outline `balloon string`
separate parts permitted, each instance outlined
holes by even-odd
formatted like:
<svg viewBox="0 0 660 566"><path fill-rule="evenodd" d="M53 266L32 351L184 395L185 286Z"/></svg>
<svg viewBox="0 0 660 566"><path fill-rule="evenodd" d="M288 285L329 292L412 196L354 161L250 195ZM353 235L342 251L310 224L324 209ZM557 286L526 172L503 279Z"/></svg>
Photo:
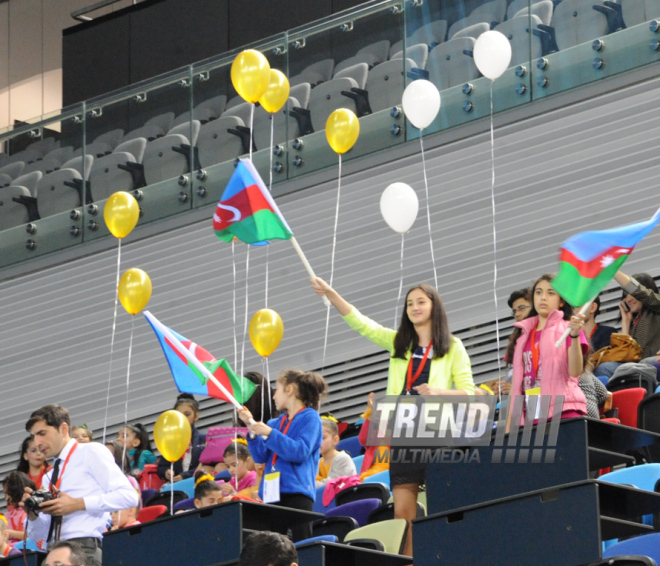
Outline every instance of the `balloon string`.
<svg viewBox="0 0 660 566"><path fill-rule="evenodd" d="M170 469L170 514L174 514L173 508L174 502L174 490L173 486L174 480L173 481L174 476L173 469L173 462L171 462Z"/></svg>
<svg viewBox="0 0 660 566"><path fill-rule="evenodd" d="M436 267L433 242L431 228L430 203L429 196L429 191L427 175L423 142L423 135L420 131L420 143L423 166L423 172L425 187L427 206L427 217L429 236L430 247L433 269L436 290L438 288L438 284Z"/></svg>
<svg viewBox="0 0 660 566"><path fill-rule="evenodd" d="M253 135L253 120L254 116L255 104L253 103L251 104L250 125L250 131L249 152L249 159L252 163L252 157Z"/></svg>
<svg viewBox="0 0 660 566"><path fill-rule="evenodd" d="M242 344L240 374L242 377L244 374L244 369L245 347L246 340L248 328L248 286L249 264L250 247L251 246L247 245L246 259L245 274L245 309L244 326ZM243 393L243 380L241 380L241 393Z"/></svg>
<svg viewBox="0 0 660 566"><path fill-rule="evenodd" d="M396 329L398 328L397 319L398 321L398 305L399 305L402 293L403 277L403 271L404 249L404 234L401 234L401 243L400 266L400 282L398 294L395 309L394 323L393 328Z"/></svg>
<svg viewBox="0 0 660 566"><path fill-rule="evenodd" d="M271 121L270 144L270 149L269 190L272 194L273 172L273 156L274 134L274 115L271 114L270 117ZM269 244L266 247L266 261L265 284L265 308L268 308L268 300L269 278Z"/></svg>
<svg viewBox="0 0 660 566"><path fill-rule="evenodd" d="M232 255L233 277L233 332L234 354L234 363L233 367L236 368L238 365L238 356L237 339L236 326L237 322L236 295L236 270L235 247L235 241L236 240L232 239Z"/></svg>
<svg viewBox="0 0 660 566"><path fill-rule="evenodd" d="M270 385L269 362L267 357L265 358L266 378L267 391L269 410L269 414L270 418L274 417L272 416L272 395ZM262 399L262 401L262 407L264 404Z"/></svg>
<svg viewBox="0 0 660 566"><path fill-rule="evenodd" d="M334 268L337 237L338 222L340 201L341 185L341 177L342 161L341 154L338 154L338 183L336 205L334 225L333 238L331 257L330 285L332 288L334 277ZM322 372L325 367L325 362L327 350L329 328L330 306L328 304L327 309L325 332L322 363Z"/></svg>
<svg viewBox="0 0 660 566"><path fill-rule="evenodd" d="M125 405L124 424L127 425L128 421L128 413L129 391L130 372L132 352L133 340L135 318L135 314L132 317L130 337L129 342L128 358L127 369L126 382Z"/></svg>
<svg viewBox="0 0 660 566"><path fill-rule="evenodd" d="M104 423L102 443L105 443L109 408L111 382L112 368L117 317L118 307L118 289L120 278L121 250L121 240L119 237L118 242L117 265L116 277L115 298L113 320L111 338L111 344L110 359L108 375L107 390Z"/></svg>
<svg viewBox="0 0 660 566"><path fill-rule="evenodd" d="M502 374L500 355L500 340L498 310L497 285L497 243L496 220L495 181L495 165L494 142L493 107L493 82L491 79L490 88L490 132L491 166L491 194L492 214L493 236L493 290L495 314L496 347L497 349L496 354L498 370L498 396L501 403L501 386Z"/></svg>

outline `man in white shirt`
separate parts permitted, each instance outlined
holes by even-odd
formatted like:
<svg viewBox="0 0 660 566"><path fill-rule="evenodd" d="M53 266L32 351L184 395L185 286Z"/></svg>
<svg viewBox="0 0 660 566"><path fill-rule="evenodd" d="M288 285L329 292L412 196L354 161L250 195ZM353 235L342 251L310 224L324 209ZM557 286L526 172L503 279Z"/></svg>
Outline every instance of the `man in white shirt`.
<svg viewBox="0 0 660 566"><path fill-rule="evenodd" d="M34 412L26 424L26 429L34 438L36 447L49 458L55 458L53 469L43 477L43 488L54 494L55 498L40 504L38 516L29 511L27 530L29 538L33 540L45 539L51 543L58 540L73 541L81 545L87 557L89 566L101 566L102 557L101 548L103 535L111 512L137 506L138 494L117 465L109 450L99 443L80 444L70 437L70 418L67 410L57 405L48 405ZM30 497L32 491L27 488L23 503Z"/></svg>

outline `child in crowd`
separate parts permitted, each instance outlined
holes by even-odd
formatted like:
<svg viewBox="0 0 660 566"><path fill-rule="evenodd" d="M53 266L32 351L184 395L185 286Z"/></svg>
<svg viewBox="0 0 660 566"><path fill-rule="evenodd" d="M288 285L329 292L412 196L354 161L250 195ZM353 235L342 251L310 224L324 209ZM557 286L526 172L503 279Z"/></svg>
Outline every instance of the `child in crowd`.
<svg viewBox="0 0 660 566"><path fill-rule="evenodd" d="M26 488L36 489L35 483L31 480L27 474L17 471L12 471L3 481L3 488L7 505L7 512L6 516L7 526L7 542L12 545L19 541L24 539L24 531L27 515L24 509L19 506Z"/></svg>
<svg viewBox="0 0 660 566"><path fill-rule="evenodd" d="M7 539L7 530L8 532L7 520L4 515L0 514L0 559L7 557L16 556L20 556L21 552L8 544Z"/></svg>
<svg viewBox="0 0 660 566"><path fill-rule="evenodd" d="M255 437L248 440L248 445L255 462L266 464L265 474L259 490L259 496L265 502L297 509L312 511L315 498L315 482L322 438L322 426L318 410L320 398L328 392L326 382L319 373L288 370L281 373L277 381L274 399L277 409L283 412L282 416L271 420L267 424L260 421L250 425L253 414L245 408L239 412L239 416L248 426ZM311 537L311 524L303 524L292 530L295 541Z"/></svg>
<svg viewBox="0 0 660 566"><path fill-rule="evenodd" d="M335 448L339 442L339 434L337 420L330 416L325 416L321 418L322 426L322 441L320 449L321 458L319 464L318 473L316 477L316 487L324 486L330 479L355 475L356 471L355 465L350 455L343 451L339 451Z"/></svg>
<svg viewBox="0 0 660 566"><path fill-rule="evenodd" d="M111 512L111 516L112 524L109 530L113 531L122 528L139 525L142 523L137 520L141 505L141 501L140 490L136 480L132 477L129 477L129 481L138 494L138 505L127 509Z"/></svg>
<svg viewBox="0 0 660 566"><path fill-rule="evenodd" d="M582 331L585 317L581 315L572 316L573 308L561 298L551 285L554 276L547 274L539 278L532 288L533 307L527 318L514 324L515 328L507 353L507 359L513 362L513 378L511 392L511 404L519 396L524 396L523 414L520 421L532 416L525 417L531 396L552 395L549 414L553 415L554 396L564 396L561 419L587 415L586 398L579 386L579 377L586 367L585 358L589 348L588 340ZM571 329L569 336L562 347L558 348L554 345L567 328ZM510 425L512 411L508 415L507 429Z"/></svg>
<svg viewBox="0 0 660 566"><path fill-rule="evenodd" d="M224 451L223 459L232 478L229 482L221 482L220 486L227 501L234 495L250 488L254 486L256 482L256 471L249 471L247 464L250 455L246 440L242 438L237 438L236 442L232 442Z"/></svg>
<svg viewBox="0 0 660 566"><path fill-rule="evenodd" d="M130 460L129 456L128 451L124 450L124 445L118 441L109 441L105 443L105 445L113 455L115 461L118 466L122 470L124 474L130 474L131 472Z"/></svg>
<svg viewBox="0 0 660 566"><path fill-rule="evenodd" d="M44 474L52 468L46 462L45 456L37 447L32 437L28 436L24 440L19 451L20 456L17 470L26 474L33 481L37 488L41 487Z"/></svg>
<svg viewBox="0 0 660 566"><path fill-rule="evenodd" d="M359 440L361 445L365 447L365 452L360 471L360 481L364 482L366 478L381 472L389 470L389 447L383 446L368 446L367 443L374 394L372 391L368 397L368 401L367 410L361 415L364 420L359 433Z"/></svg>
<svg viewBox="0 0 660 566"><path fill-rule="evenodd" d="M321 278L311 280L317 295L326 296L350 327L390 353L387 387L387 395L471 395L475 391L469 357L461 341L451 334L445 309L437 290L426 284L420 284L407 291L401 319L398 330L385 328L362 314ZM395 518L405 518L409 523L416 517L419 486L425 482L426 465L421 463L399 463L398 451L391 448L390 479L393 494ZM402 554L412 556L412 528L409 530Z"/></svg>
<svg viewBox="0 0 660 566"><path fill-rule="evenodd" d="M195 508L204 508L221 503L223 499L223 493L221 488L212 475L206 473L200 470L195 473L195 481L194 502Z"/></svg>
<svg viewBox="0 0 660 566"><path fill-rule="evenodd" d="M71 432L71 436L75 439L80 443L88 443L93 441L93 435L91 431L87 428L88 427L84 424L72 427Z"/></svg>
<svg viewBox="0 0 660 566"><path fill-rule="evenodd" d="M162 457L158 460L157 474L162 479L175 482L193 476L199 465L199 458L205 446L205 435L199 432L196 428L194 424L199 418L199 405L195 398L191 394L183 393L178 396L173 409L181 412L188 420L192 428L191 442L184 456L173 465L174 473L174 477L171 476L170 463Z"/></svg>
<svg viewBox="0 0 660 566"><path fill-rule="evenodd" d="M119 430L117 439L125 448L129 458L130 468L133 470L142 471L147 464L156 464L156 458L151 450L151 445L148 433L141 423L137 423L133 425L128 425Z"/></svg>

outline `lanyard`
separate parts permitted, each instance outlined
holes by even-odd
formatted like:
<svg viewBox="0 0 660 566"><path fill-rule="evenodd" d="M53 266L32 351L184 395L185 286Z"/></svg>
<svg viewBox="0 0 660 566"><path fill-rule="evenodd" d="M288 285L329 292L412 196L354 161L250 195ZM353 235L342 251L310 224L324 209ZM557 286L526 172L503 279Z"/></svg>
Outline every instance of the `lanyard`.
<svg viewBox="0 0 660 566"><path fill-rule="evenodd" d="M59 490L63 475L65 470L72 455L78 447L78 442L75 442L72 448L67 456L61 469L58 478L54 487L57 490ZM53 491L53 487L51 484L51 492Z"/></svg>
<svg viewBox="0 0 660 566"><path fill-rule="evenodd" d="M413 384L418 378L422 372L427 360L429 353L432 348L432 343L430 343L426 350L417 370L413 376L412 370L413 364L413 357L412 353L408 366L407 371L407 377L406 390L409 392L411 389Z"/></svg>
<svg viewBox="0 0 660 566"><path fill-rule="evenodd" d="M591 339L591 338L597 329L598 328L598 324L595 324L595 325L590 334L589 338Z"/></svg>
<svg viewBox="0 0 660 566"><path fill-rule="evenodd" d="M540 353L540 344L537 344L535 339L536 337L536 327L531 331L530 344L532 355L532 360L534 375L536 377L538 377L538 372Z"/></svg>
<svg viewBox="0 0 660 566"><path fill-rule="evenodd" d="M280 432L284 435L286 435L288 431L290 426L294 419L305 407L300 408L294 416L289 420L286 426L282 432L282 430L285 420L287 420L287 416L285 415L282 417L279 428ZM271 467L274 470L278 455L274 453L272 462Z"/></svg>

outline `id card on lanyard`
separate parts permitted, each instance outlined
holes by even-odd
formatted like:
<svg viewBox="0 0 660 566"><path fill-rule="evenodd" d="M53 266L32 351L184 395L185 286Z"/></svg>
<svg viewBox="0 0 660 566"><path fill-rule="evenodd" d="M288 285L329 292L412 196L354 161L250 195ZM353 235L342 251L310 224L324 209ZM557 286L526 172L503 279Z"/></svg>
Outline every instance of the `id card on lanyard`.
<svg viewBox="0 0 660 566"><path fill-rule="evenodd" d="M271 464L271 472L264 475L263 503L276 503L280 501L280 472L275 468L278 457L279 456L274 452ZM284 435L286 435L294 419L304 408L303 406L289 421L284 428L284 424L287 419L286 415L282 417L279 428L279 430Z"/></svg>
<svg viewBox="0 0 660 566"><path fill-rule="evenodd" d="M530 341L530 345L532 356L532 363L534 375L536 381L540 380L538 375L540 363L540 344L536 342L536 329L534 328L531 333ZM525 399L527 412L529 413L530 408L530 397L534 396L538 397L541 392L540 384L539 386L531 388L525 390ZM540 399L537 399L535 411L534 420L538 420L540 415Z"/></svg>

